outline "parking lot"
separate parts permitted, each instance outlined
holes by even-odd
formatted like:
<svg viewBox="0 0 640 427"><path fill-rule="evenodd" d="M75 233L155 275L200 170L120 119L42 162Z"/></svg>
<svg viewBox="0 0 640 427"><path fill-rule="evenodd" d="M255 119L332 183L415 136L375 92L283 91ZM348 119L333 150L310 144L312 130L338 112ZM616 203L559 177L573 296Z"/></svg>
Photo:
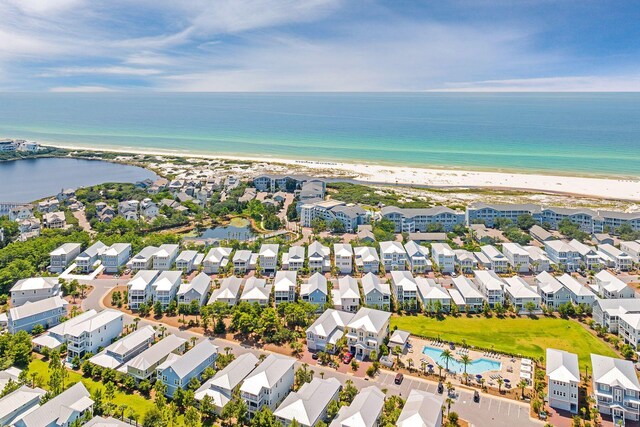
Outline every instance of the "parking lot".
<svg viewBox="0 0 640 427"><path fill-rule="evenodd" d="M544 423L530 419L529 414L529 405L481 393L480 403L473 402L473 391L460 388L456 388L454 392L456 396L450 410L457 412L461 418L468 420L476 427L495 426L493 427L534 426L544 425ZM438 388L436 383L417 378L405 376L402 384L398 386L394 383L395 373L382 371L376 381L376 385L382 389L387 388L390 394L398 394L406 398L411 390L416 389L436 393Z"/></svg>

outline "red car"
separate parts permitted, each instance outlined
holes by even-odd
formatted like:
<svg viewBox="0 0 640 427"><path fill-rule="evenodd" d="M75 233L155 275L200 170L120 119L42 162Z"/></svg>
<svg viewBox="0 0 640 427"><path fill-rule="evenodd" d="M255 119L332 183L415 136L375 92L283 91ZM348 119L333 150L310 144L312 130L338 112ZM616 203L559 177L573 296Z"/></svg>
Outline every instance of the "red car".
<svg viewBox="0 0 640 427"><path fill-rule="evenodd" d="M346 353L343 357L342 359L343 363L347 364L350 363L353 357L354 356L350 353Z"/></svg>

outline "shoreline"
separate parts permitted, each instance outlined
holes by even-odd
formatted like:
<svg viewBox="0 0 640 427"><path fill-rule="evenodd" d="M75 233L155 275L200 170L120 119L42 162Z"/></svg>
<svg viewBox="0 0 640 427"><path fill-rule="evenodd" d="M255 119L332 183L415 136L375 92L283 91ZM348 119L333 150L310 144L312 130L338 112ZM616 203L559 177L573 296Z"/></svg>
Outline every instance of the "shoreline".
<svg viewBox="0 0 640 427"><path fill-rule="evenodd" d="M172 156L177 157L216 160L234 160L287 165L307 169L307 173L317 172L321 175L336 173L334 177L382 185L416 186L438 188L471 188L501 190L513 190L570 195L576 197L586 197L635 202L640 202L640 178L606 178L565 175L496 172L453 169L447 169L393 166L360 163L315 161L311 160L245 156L235 156L219 154L205 154L157 149L149 150L129 148L105 148L45 142L44 145L71 150L79 150L140 155Z"/></svg>

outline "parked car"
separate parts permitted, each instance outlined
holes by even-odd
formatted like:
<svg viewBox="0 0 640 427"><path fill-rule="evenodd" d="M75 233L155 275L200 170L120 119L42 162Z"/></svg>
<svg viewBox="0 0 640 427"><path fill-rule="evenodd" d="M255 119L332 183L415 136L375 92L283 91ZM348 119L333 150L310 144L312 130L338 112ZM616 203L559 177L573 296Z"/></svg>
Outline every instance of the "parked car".
<svg viewBox="0 0 640 427"><path fill-rule="evenodd" d="M475 403L479 403L480 399L480 395L478 391L476 390L474 393L473 400Z"/></svg>
<svg viewBox="0 0 640 427"><path fill-rule="evenodd" d="M347 364L350 363L353 357L354 356L350 353L346 353L343 357L342 359L343 363Z"/></svg>
<svg viewBox="0 0 640 427"><path fill-rule="evenodd" d="M400 385L402 382L404 377L402 373L398 373L395 378L395 381L394 379L395 384Z"/></svg>
<svg viewBox="0 0 640 427"><path fill-rule="evenodd" d="M442 394L444 390L444 386L442 382L439 382L437 388L437 390L438 394Z"/></svg>
<svg viewBox="0 0 640 427"><path fill-rule="evenodd" d="M312 355L312 359L314 360L318 360L318 355L317 353L313 353Z"/></svg>

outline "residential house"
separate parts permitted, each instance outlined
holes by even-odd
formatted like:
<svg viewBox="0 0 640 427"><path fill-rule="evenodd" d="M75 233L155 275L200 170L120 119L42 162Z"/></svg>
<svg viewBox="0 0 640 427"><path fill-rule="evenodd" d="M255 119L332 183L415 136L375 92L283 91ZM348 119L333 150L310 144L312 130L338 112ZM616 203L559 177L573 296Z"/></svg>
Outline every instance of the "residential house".
<svg viewBox="0 0 640 427"><path fill-rule="evenodd" d="M274 412L274 416L279 423L284 426L289 426L295 420L300 426L313 427L327 418L327 411L330 401L339 401L339 393L342 388L341 382L334 378L323 379L319 378L313 378L311 382L303 384L299 390L291 392L287 396Z"/></svg>
<svg viewBox="0 0 640 427"><path fill-rule="evenodd" d="M375 386L370 386L360 390L353 400L350 405L341 407L329 427L377 427L383 410L385 399L385 395L380 389Z"/></svg>
<svg viewBox="0 0 640 427"><path fill-rule="evenodd" d="M131 258L127 264L128 267L134 272L142 270L148 270L152 268L155 255L159 248L154 246L147 246Z"/></svg>
<svg viewBox="0 0 640 427"><path fill-rule="evenodd" d="M632 258L635 263L640 263L640 240L635 241L620 241L620 250L628 255Z"/></svg>
<svg viewBox="0 0 640 427"><path fill-rule="evenodd" d="M392 241L388 241L384 242L380 242L380 253L382 262L386 271L402 271L406 270L407 260L407 254L403 246L400 242Z"/></svg>
<svg viewBox="0 0 640 427"><path fill-rule="evenodd" d="M203 268L205 273L210 274L218 274L222 272L226 267L229 261L233 249L229 247L216 247L209 250L203 261Z"/></svg>
<svg viewBox="0 0 640 427"><path fill-rule="evenodd" d="M524 312L527 313L540 312L541 298L536 289L532 288L525 280L518 276L513 276L505 280L506 284L504 287L505 296L516 309L520 313Z"/></svg>
<svg viewBox="0 0 640 427"><path fill-rule="evenodd" d="M365 306L376 309L389 311L391 306L391 291L389 283L381 283L380 279L373 273L370 272L361 277Z"/></svg>
<svg viewBox="0 0 640 427"><path fill-rule="evenodd" d="M446 312L450 312L451 300L451 296L446 290L432 279L428 279L421 277L416 277L416 283L418 292L418 296L420 299L425 312L429 313Z"/></svg>
<svg viewBox="0 0 640 427"><path fill-rule="evenodd" d="M57 211L55 212L51 212L43 214L42 223L45 228L54 229L61 229L66 227L66 220L65 213L61 211Z"/></svg>
<svg viewBox="0 0 640 427"><path fill-rule="evenodd" d="M258 254L258 258L261 271L266 274L270 275L275 273L278 267L278 262L279 244L262 244L260 250Z"/></svg>
<svg viewBox="0 0 640 427"><path fill-rule="evenodd" d="M310 272L326 272L330 271L331 267L330 252L330 248L321 244L320 242L314 241L308 246L307 253L308 267Z"/></svg>
<svg viewBox="0 0 640 427"><path fill-rule="evenodd" d="M186 273L190 273L197 268L197 260L199 255L198 251L192 250L186 250L181 252L178 256L175 261L175 265L176 269L181 270Z"/></svg>
<svg viewBox="0 0 640 427"><path fill-rule="evenodd" d="M614 268L618 271L628 271L632 269L634 261L632 257L628 254L610 244L602 244L598 246L598 252L605 255L607 258L612 260L612 263L607 266Z"/></svg>
<svg viewBox="0 0 640 427"><path fill-rule="evenodd" d="M530 235L539 242L542 243L549 240L554 240L555 238L553 234L542 227L536 224L529 229Z"/></svg>
<svg viewBox="0 0 640 427"><path fill-rule="evenodd" d="M133 358L122 367L119 370L131 376L138 381L151 380L155 379L156 368L167 360L170 355L178 355L183 353L185 349L187 340L174 335L168 335L162 339L157 343Z"/></svg>
<svg viewBox="0 0 640 427"><path fill-rule="evenodd" d="M394 297L395 297L399 307L406 307L412 309L417 309L417 286L416 281L410 271L391 271L391 287Z"/></svg>
<svg viewBox="0 0 640 427"><path fill-rule="evenodd" d="M179 245L175 244L163 244L157 250L153 257L153 269L163 271L170 270L173 266L179 252Z"/></svg>
<svg viewBox="0 0 640 427"><path fill-rule="evenodd" d="M248 250L237 250L234 255L233 258L234 274L244 274L251 270L255 270L256 266L258 255Z"/></svg>
<svg viewBox="0 0 640 427"><path fill-rule="evenodd" d="M226 366L225 368L217 372L213 377L209 379L199 388L195 391L195 399L201 403L205 396L209 396L217 414L221 414L224 407L233 399L235 391L238 390L241 383L255 368L260 360L252 353L248 352L240 355Z"/></svg>
<svg viewBox="0 0 640 427"><path fill-rule="evenodd" d="M60 207L60 205L57 199L53 198L49 199L39 202L37 206L37 210L41 213L46 213L58 211Z"/></svg>
<svg viewBox="0 0 640 427"><path fill-rule="evenodd" d="M551 270L551 262L549 258L544 250L536 246L525 246L523 247L529 254L529 260L531 271L534 273L539 273L545 271L547 272Z"/></svg>
<svg viewBox="0 0 640 427"><path fill-rule="evenodd" d="M130 427L130 424L124 421L122 421L113 417L94 416L93 418L83 425L83 427Z"/></svg>
<svg viewBox="0 0 640 427"><path fill-rule="evenodd" d="M403 246L407 255L410 270L415 274L423 273L432 270L432 264L429 255L429 249L413 241L409 241Z"/></svg>
<svg viewBox="0 0 640 427"><path fill-rule="evenodd" d="M160 273L158 270L139 270L131 280L127 284L128 307L132 310L137 310L142 303L149 304L153 297L153 292L152 285Z"/></svg>
<svg viewBox="0 0 640 427"><path fill-rule="evenodd" d="M140 203L136 200L130 200L128 201L123 201L118 204L118 214L123 217L127 220L138 221L138 211Z"/></svg>
<svg viewBox="0 0 640 427"><path fill-rule="evenodd" d="M462 249L457 249L453 251L455 255L455 263L459 266L461 273L465 274L469 274L478 267L477 260L472 252Z"/></svg>
<svg viewBox="0 0 640 427"><path fill-rule="evenodd" d="M34 277L18 280L10 290L11 304L14 307L20 306L28 302L34 302L50 298L56 296L62 296L62 293L58 279L53 277Z"/></svg>
<svg viewBox="0 0 640 427"><path fill-rule="evenodd" d="M282 257L282 268L286 270L297 271L301 270L304 266L305 258L305 246L290 246L288 253L284 253Z"/></svg>
<svg viewBox="0 0 640 427"><path fill-rule="evenodd" d="M322 313L306 331L306 338L307 346L310 351L328 351L332 353L336 350L335 346L338 340L343 337L346 326L354 316L353 313L332 309L327 309ZM328 344L333 346L332 350L327 348Z"/></svg>
<svg viewBox="0 0 640 427"><path fill-rule="evenodd" d="M363 246L365 247L356 247L354 253L355 251L355 262L357 271L363 274L371 272L372 273L378 273L380 265L380 259L377 252L376 252L375 248L371 247Z"/></svg>
<svg viewBox="0 0 640 427"><path fill-rule="evenodd" d="M20 331L25 331L30 333L36 325L41 325L45 330L60 323L60 319L67 314L67 302L58 296L54 296L49 298L40 300L33 302L27 302L17 307L13 307L9 309L7 317L7 322L9 333L14 334Z"/></svg>
<svg viewBox="0 0 640 427"><path fill-rule="evenodd" d="M349 275L338 278L338 286L332 290L332 298L335 309L347 312L356 312L360 305L360 293L357 280Z"/></svg>
<svg viewBox="0 0 640 427"><path fill-rule="evenodd" d="M52 398L40 406L26 414L15 423L15 427L67 427L73 424L75 420L81 419L87 414L92 414L94 401L90 398L90 394L81 381L79 382Z"/></svg>
<svg viewBox="0 0 640 427"><path fill-rule="evenodd" d="M189 282L182 283L179 288L177 294L177 299L179 304L189 304L193 301L197 301L199 306L205 305L211 286L211 279L205 272L201 272Z"/></svg>
<svg viewBox="0 0 640 427"><path fill-rule="evenodd" d="M177 292L181 285L182 281L182 271L161 271L151 285L153 302L160 302L165 310L171 302L176 298Z"/></svg>
<svg viewBox="0 0 640 427"><path fill-rule="evenodd" d="M514 272L519 273L525 273L529 272L530 266L530 256L529 252L524 249L520 244L516 243L504 243L502 246L502 251L505 257L506 257Z"/></svg>
<svg viewBox="0 0 640 427"><path fill-rule="evenodd" d="M418 426L425 427L438 427L442 426L442 422L443 412L442 408L445 403L443 395L439 395L413 388L410 392L400 414L396 423L396 427L414 427Z"/></svg>
<svg viewBox="0 0 640 427"><path fill-rule="evenodd" d="M96 354L101 347L105 347L112 343L115 338L119 336L122 331L124 314L117 310L106 309L65 330L65 340L67 344L67 358L70 362L76 355L80 358L89 353Z"/></svg>
<svg viewBox="0 0 640 427"><path fill-rule="evenodd" d="M118 273L125 264L126 264L130 257L132 247L130 243L115 243L104 250L101 254L101 260L104 267L104 272L113 274L114 273Z"/></svg>
<svg viewBox="0 0 640 427"><path fill-rule="evenodd" d="M441 232L413 232L408 234L408 240L416 242L418 244L422 245L423 243L427 243L444 242L448 240L447 233Z"/></svg>
<svg viewBox="0 0 640 427"><path fill-rule="evenodd" d="M478 288L486 298L488 303L492 307L499 303L504 305L504 300L505 294L504 290L505 282L497 275L495 271L489 270L475 270L474 272L476 283L478 284Z"/></svg>
<svg viewBox="0 0 640 427"><path fill-rule="evenodd" d="M577 271L580 267L582 261L579 252L572 246L560 240L553 240L544 242L546 253L550 260L562 268L566 271L571 272Z"/></svg>
<svg viewBox="0 0 640 427"><path fill-rule="evenodd" d="M635 290L617 277L605 270L603 270L595 275L595 284L591 285L592 290L602 298L610 299L619 298L636 298Z"/></svg>
<svg viewBox="0 0 640 427"><path fill-rule="evenodd" d="M266 306L269 302L269 300L273 287L271 284L267 284L266 280L252 276L247 279L244 286L240 299L240 301L252 304L256 303L262 306Z"/></svg>
<svg viewBox="0 0 640 427"><path fill-rule="evenodd" d="M578 402L579 392L578 388L581 382L581 378L577 354L555 349L549 348L546 351L546 371L548 379L548 392L549 406L556 409L570 412L576 415L579 407Z"/></svg>
<svg viewBox="0 0 640 427"><path fill-rule="evenodd" d="M300 287L300 299L306 302L312 303L318 307L318 310L322 310L328 299L328 292L327 279L323 274L316 272L310 277L306 283L302 283ZM278 288L276 284L276 291Z"/></svg>
<svg viewBox="0 0 640 427"><path fill-rule="evenodd" d="M17 389L0 398L0 425L5 426L12 426L24 415L38 408L42 398L47 392L40 388L31 388L23 384Z"/></svg>
<svg viewBox="0 0 640 427"><path fill-rule="evenodd" d="M381 214L384 219L388 219L394 223L396 233L405 232L409 233L418 231L423 232L427 232L434 226L440 226L446 231L452 231L454 226L460 224L464 224L464 213L456 211L446 207L440 206L429 208L411 208L405 209L392 206L386 206L381 209Z"/></svg>
<svg viewBox="0 0 640 427"><path fill-rule="evenodd" d="M558 280L553 276L544 270L535 277L535 281L542 303L548 308L555 309L564 304L571 302L571 292Z"/></svg>
<svg viewBox="0 0 640 427"><path fill-rule="evenodd" d="M434 262L438 267L438 271L445 273L451 273L455 271L455 260L456 256L455 253L447 243L433 243L431 246L432 257Z"/></svg>
<svg viewBox="0 0 640 427"><path fill-rule="evenodd" d="M75 267L84 273L89 273L94 270L96 266L103 251L107 249L106 245L99 241L97 241L76 257L75 262L77 267Z"/></svg>
<svg viewBox="0 0 640 427"><path fill-rule="evenodd" d="M234 276L230 276L223 279L221 286L213 291L207 304L212 304L215 302L223 302L230 306L233 306L237 304L240 293L240 289L242 282L241 278Z"/></svg>
<svg viewBox="0 0 640 427"><path fill-rule="evenodd" d="M350 244L338 244L334 244L334 255L335 265L338 270L340 274L351 274L353 270L353 250Z"/></svg>
<svg viewBox="0 0 640 427"><path fill-rule="evenodd" d="M285 302L295 302L296 297L297 277L297 272L293 271L278 271L275 276L274 283L274 300L276 305Z"/></svg>
<svg viewBox="0 0 640 427"><path fill-rule="evenodd" d="M640 313L621 312L618 317L618 335L621 339L623 343L631 345L632 347L636 349L640 348Z"/></svg>
<svg viewBox="0 0 640 427"><path fill-rule="evenodd" d="M144 198L140 204L140 214L145 220L150 221L156 218L159 214L159 209L155 202L154 202L149 198Z"/></svg>
<svg viewBox="0 0 640 427"><path fill-rule="evenodd" d="M569 242L569 245L575 249L578 253L582 262L581 267L584 269L591 271L598 271L606 266L604 261L598 253L593 246L586 245L582 243L575 239L574 239Z"/></svg>
<svg viewBox="0 0 640 427"><path fill-rule="evenodd" d="M376 241L375 235L373 234L373 230L372 225L368 224L358 225L356 236L357 242L367 243L375 243Z"/></svg>
<svg viewBox="0 0 640 427"><path fill-rule="evenodd" d="M499 251L495 246L491 245L485 245L480 247L481 253L485 255L490 261L490 269L498 273L506 273L509 268L509 261L507 257ZM515 256L520 260L524 259L524 255L519 253ZM526 261L526 265L527 267L525 271L528 271L528 262L529 260L527 252Z"/></svg>
<svg viewBox="0 0 640 427"><path fill-rule="evenodd" d="M347 345L350 351L356 358L361 360L370 355L371 351L375 351L379 354L380 347L389 334L390 313L383 311L367 308L360 308L353 318L349 322L346 329Z"/></svg>
<svg viewBox="0 0 640 427"><path fill-rule="evenodd" d="M104 368L116 369L152 346L155 340L155 329L148 324L125 336L106 347L105 349L89 359L89 362Z"/></svg>
<svg viewBox="0 0 640 427"><path fill-rule="evenodd" d="M66 343L67 335L67 331L71 330L80 324L94 317L98 313L94 310L90 309L51 328L44 334L32 338L32 343L35 350L41 352L46 348L51 351L57 350L61 352L62 346Z"/></svg>
<svg viewBox="0 0 640 427"><path fill-rule="evenodd" d="M409 345L410 333L399 329L394 329L390 336L388 343L388 347L391 349L399 348L402 354L406 354Z"/></svg>
<svg viewBox="0 0 640 427"><path fill-rule="evenodd" d="M27 204L27 205L18 206L10 209L9 212L9 219L12 221L21 221L26 220L33 217L33 209L34 209L32 205Z"/></svg>
<svg viewBox="0 0 640 427"><path fill-rule="evenodd" d="M583 304L589 306L593 306L596 296L588 287L584 286L571 276L566 273L556 278L567 290L569 292L570 298L573 304L578 305Z"/></svg>
<svg viewBox="0 0 640 427"><path fill-rule="evenodd" d="M249 414L252 415L259 411L265 406L271 410L275 410L277 404L281 402L290 391L294 383L296 360L290 357L272 353L267 356L245 379L240 388L241 397L246 403Z"/></svg>
<svg viewBox="0 0 640 427"><path fill-rule="evenodd" d="M619 324L620 317L624 314L629 314L640 313L640 299L636 298L618 299L601 299L597 298L593 306L592 319L593 317L594 322L604 327L610 332L614 334L618 334Z"/></svg>
<svg viewBox="0 0 640 427"><path fill-rule="evenodd" d="M206 338L182 355L166 360L157 367L157 379L163 383L166 387L165 395L172 397L177 389L185 389L192 378L200 379L202 374L206 368L213 366L218 355L218 347L214 345Z"/></svg>
<svg viewBox="0 0 640 427"><path fill-rule="evenodd" d="M449 290L452 300L458 307L461 312L478 312L482 310L486 298L471 280L463 276L453 278L453 283L454 289Z"/></svg>
<svg viewBox="0 0 640 427"><path fill-rule="evenodd" d="M50 254L50 262L49 271L57 273L63 272L81 252L81 243L66 243L53 250Z"/></svg>
<svg viewBox="0 0 640 427"><path fill-rule="evenodd" d="M625 420L638 421L640 417L639 401L640 385L633 362L601 355L591 354L593 388L599 413L605 415L611 415L615 425L619 420L624 424Z"/></svg>

